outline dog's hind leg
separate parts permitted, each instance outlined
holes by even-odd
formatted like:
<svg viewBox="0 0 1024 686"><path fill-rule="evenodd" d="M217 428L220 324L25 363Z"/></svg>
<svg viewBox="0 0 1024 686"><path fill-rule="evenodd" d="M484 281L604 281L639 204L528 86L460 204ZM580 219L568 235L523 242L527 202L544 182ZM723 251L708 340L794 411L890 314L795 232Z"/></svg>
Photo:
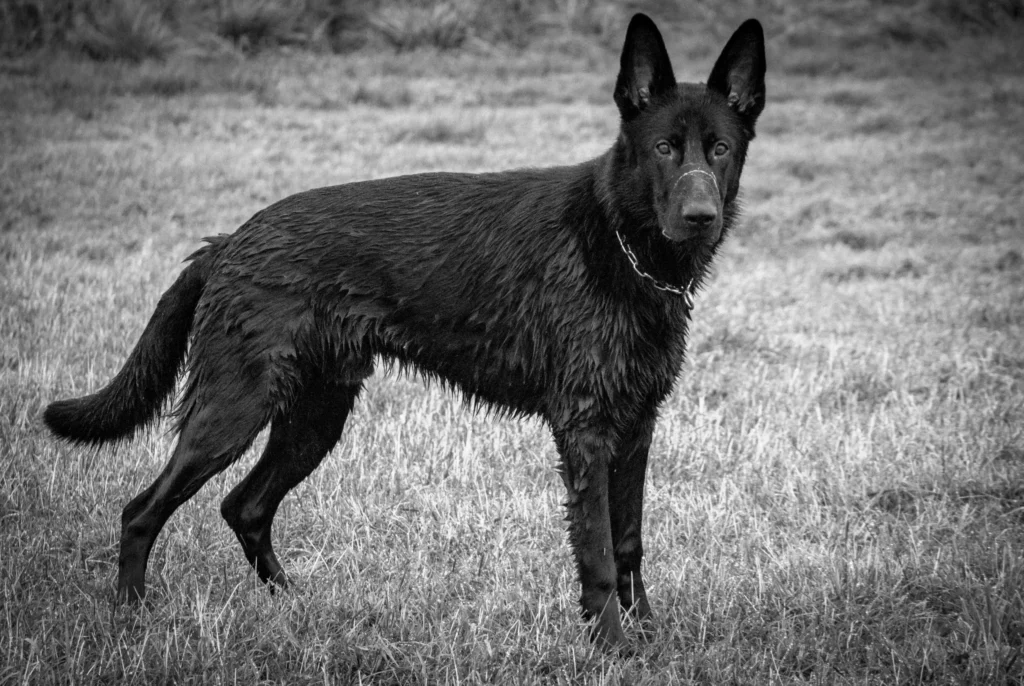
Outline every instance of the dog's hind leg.
<svg viewBox="0 0 1024 686"><path fill-rule="evenodd" d="M118 596L120 600L136 601L145 595L145 576L149 555L156 537L173 512L196 493L207 480L224 469L242 455L268 420L270 404L257 402L258 393L243 395L232 392L240 389L220 388L191 411L182 422L178 442L167 465L152 485L133 499L123 510L119 563Z"/></svg>
<svg viewBox="0 0 1024 686"><path fill-rule="evenodd" d="M650 620L651 612L640 570L643 551L641 532L645 473L655 420L653 416L642 418L622 442L609 473L609 506L617 579L617 591L621 607L639 620Z"/></svg>
<svg viewBox="0 0 1024 686"><path fill-rule="evenodd" d="M263 582L284 587L287 583L287 577L272 548L271 537L272 522L279 505L286 494L313 471L339 440L346 419L362 386L361 382L340 384L320 382L303 387L300 394L286 412L274 418L265 451L253 469L230 493L222 503L221 512L241 543L245 556Z"/></svg>

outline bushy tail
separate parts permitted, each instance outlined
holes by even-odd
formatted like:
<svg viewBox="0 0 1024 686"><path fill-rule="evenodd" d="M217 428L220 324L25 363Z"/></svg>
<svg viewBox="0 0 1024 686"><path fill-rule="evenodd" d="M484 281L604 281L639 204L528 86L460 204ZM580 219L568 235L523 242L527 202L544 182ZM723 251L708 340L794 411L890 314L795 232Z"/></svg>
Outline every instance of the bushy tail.
<svg viewBox="0 0 1024 686"><path fill-rule="evenodd" d="M164 400L174 389L178 371L185 357L194 314L207 278L206 261L200 251L175 282L163 295L139 340L124 366L105 388L92 395L54 402L46 408L42 420L55 435L80 443L97 444L131 437L137 429L152 421L160 410Z"/></svg>

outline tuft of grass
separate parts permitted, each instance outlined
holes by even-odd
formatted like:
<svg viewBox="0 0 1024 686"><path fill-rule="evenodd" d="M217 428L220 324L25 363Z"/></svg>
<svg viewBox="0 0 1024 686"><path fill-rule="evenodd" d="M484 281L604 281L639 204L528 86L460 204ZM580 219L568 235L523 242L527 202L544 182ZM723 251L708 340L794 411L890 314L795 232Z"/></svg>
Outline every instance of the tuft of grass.
<svg viewBox="0 0 1024 686"><path fill-rule="evenodd" d="M871 107L878 104L878 98L871 93L846 89L839 89L826 94L823 99L825 103L848 109L857 110L867 107Z"/></svg>
<svg viewBox="0 0 1024 686"><path fill-rule="evenodd" d="M232 0L220 6L216 22L216 33L221 36L230 40L238 47L247 51L251 51L284 41L291 35L297 13L281 3L268 0Z"/></svg>
<svg viewBox="0 0 1024 686"><path fill-rule="evenodd" d="M536 36L539 29L537 12L529 0L483 0L476 5L474 16L474 33L483 39L492 43L508 45L521 49L525 48Z"/></svg>
<svg viewBox="0 0 1024 686"><path fill-rule="evenodd" d="M824 389L817 397L817 403L824 411L846 411L859 408L867 411L875 410L889 398L893 392L892 385L872 371L861 369L846 373L835 383Z"/></svg>
<svg viewBox="0 0 1024 686"><path fill-rule="evenodd" d="M470 34L470 28L463 10L453 3L441 2L422 7L410 4L388 5L382 7L368 17L368 25L388 42L391 46L400 51L426 47L442 50L452 50L462 47L466 42Z"/></svg>
<svg viewBox="0 0 1024 686"><path fill-rule="evenodd" d="M88 16L83 14L76 15L75 25L67 37L68 44L92 58L98 60L122 60L138 62L148 58L163 59L174 49L174 37L160 16L151 10L148 4L124 0L113 0L105 4L98 4Z"/></svg>
<svg viewBox="0 0 1024 686"><path fill-rule="evenodd" d="M466 125L455 124L449 121L439 120L420 126L401 130L393 135L392 142L401 142L437 144L454 144L458 145L479 143L486 139L487 133L487 128L484 124Z"/></svg>
<svg viewBox="0 0 1024 686"><path fill-rule="evenodd" d="M1003 272L1021 272L1024 265L1024 258L1018 250L1010 249L1000 255L994 264L994 268L998 271Z"/></svg>
<svg viewBox="0 0 1024 686"><path fill-rule="evenodd" d="M395 84L382 84L360 83L351 96L351 103L356 104L362 104L384 109L405 108L410 106L414 100L413 94L408 87Z"/></svg>
<svg viewBox="0 0 1024 686"><path fill-rule="evenodd" d="M140 95L155 95L160 97L169 98L198 90L202 87L202 80L195 70L180 65L174 66L161 66L160 68L152 69L141 69L124 80L118 92Z"/></svg>
<svg viewBox="0 0 1024 686"><path fill-rule="evenodd" d="M873 136L881 134L898 134L905 130L908 124L907 119L898 115L887 113L868 116L855 123L851 128L851 132L856 134Z"/></svg>
<svg viewBox="0 0 1024 686"><path fill-rule="evenodd" d="M822 271L822 277L826 280L833 283L843 283L868 279L876 279L881 280L907 278L920 278L923 269L911 259L905 258L893 264L862 263L846 265L838 268L829 269Z"/></svg>
<svg viewBox="0 0 1024 686"><path fill-rule="evenodd" d="M971 2L967 0L931 0L927 4L928 10L944 21L966 30L986 33L1001 29L1024 20L1024 0L989 0L985 2Z"/></svg>
<svg viewBox="0 0 1024 686"><path fill-rule="evenodd" d="M11 0L0 4L0 54L13 55L41 48L46 42L47 21L40 4L35 2Z"/></svg>
<svg viewBox="0 0 1024 686"><path fill-rule="evenodd" d="M834 233L833 240L855 251L877 250L883 246L889 241L889 236L874 234L865 233L867 232L844 229Z"/></svg>
<svg viewBox="0 0 1024 686"><path fill-rule="evenodd" d="M605 0L557 0L549 4L548 8L539 12L537 23L543 26L547 25L555 32L565 34L574 34L594 37L601 42L616 41L620 40L619 28L627 18L616 5Z"/></svg>

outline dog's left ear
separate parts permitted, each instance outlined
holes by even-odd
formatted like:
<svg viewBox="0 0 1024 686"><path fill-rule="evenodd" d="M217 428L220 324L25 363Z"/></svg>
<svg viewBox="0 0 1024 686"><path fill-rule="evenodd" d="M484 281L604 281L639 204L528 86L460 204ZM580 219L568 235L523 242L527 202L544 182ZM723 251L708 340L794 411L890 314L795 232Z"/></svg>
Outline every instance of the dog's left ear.
<svg viewBox="0 0 1024 686"><path fill-rule="evenodd" d="M631 120L647 107L651 100L667 92L674 91L677 85L671 64L661 34L652 20L641 12L632 18L628 27L620 62L620 69L613 97L625 122Z"/></svg>
<svg viewBox="0 0 1024 686"><path fill-rule="evenodd" d="M740 114L751 128L764 107L765 101L765 80L766 64L763 28L756 19L749 19L740 26L729 40L715 64L707 83L708 88L717 91L726 97L731 107Z"/></svg>

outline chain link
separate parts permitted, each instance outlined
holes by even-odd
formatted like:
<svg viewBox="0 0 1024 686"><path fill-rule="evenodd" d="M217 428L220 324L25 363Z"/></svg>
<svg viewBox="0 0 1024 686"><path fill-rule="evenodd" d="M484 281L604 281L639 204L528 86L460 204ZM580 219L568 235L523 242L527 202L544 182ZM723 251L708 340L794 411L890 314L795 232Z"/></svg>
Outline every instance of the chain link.
<svg viewBox="0 0 1024 686"><path fill-rule="evenodd" d="M684 304L688 310L694 309L694 296L692 289L694 279L692 277L684 288L678 287L656 278L644 271L639 266L638 259L633 251L626 243L620 232L616 229L616 234L623 252L625 253L636 273L643 278L650 280L657 289L679 295L683 296Z"/></svg>

